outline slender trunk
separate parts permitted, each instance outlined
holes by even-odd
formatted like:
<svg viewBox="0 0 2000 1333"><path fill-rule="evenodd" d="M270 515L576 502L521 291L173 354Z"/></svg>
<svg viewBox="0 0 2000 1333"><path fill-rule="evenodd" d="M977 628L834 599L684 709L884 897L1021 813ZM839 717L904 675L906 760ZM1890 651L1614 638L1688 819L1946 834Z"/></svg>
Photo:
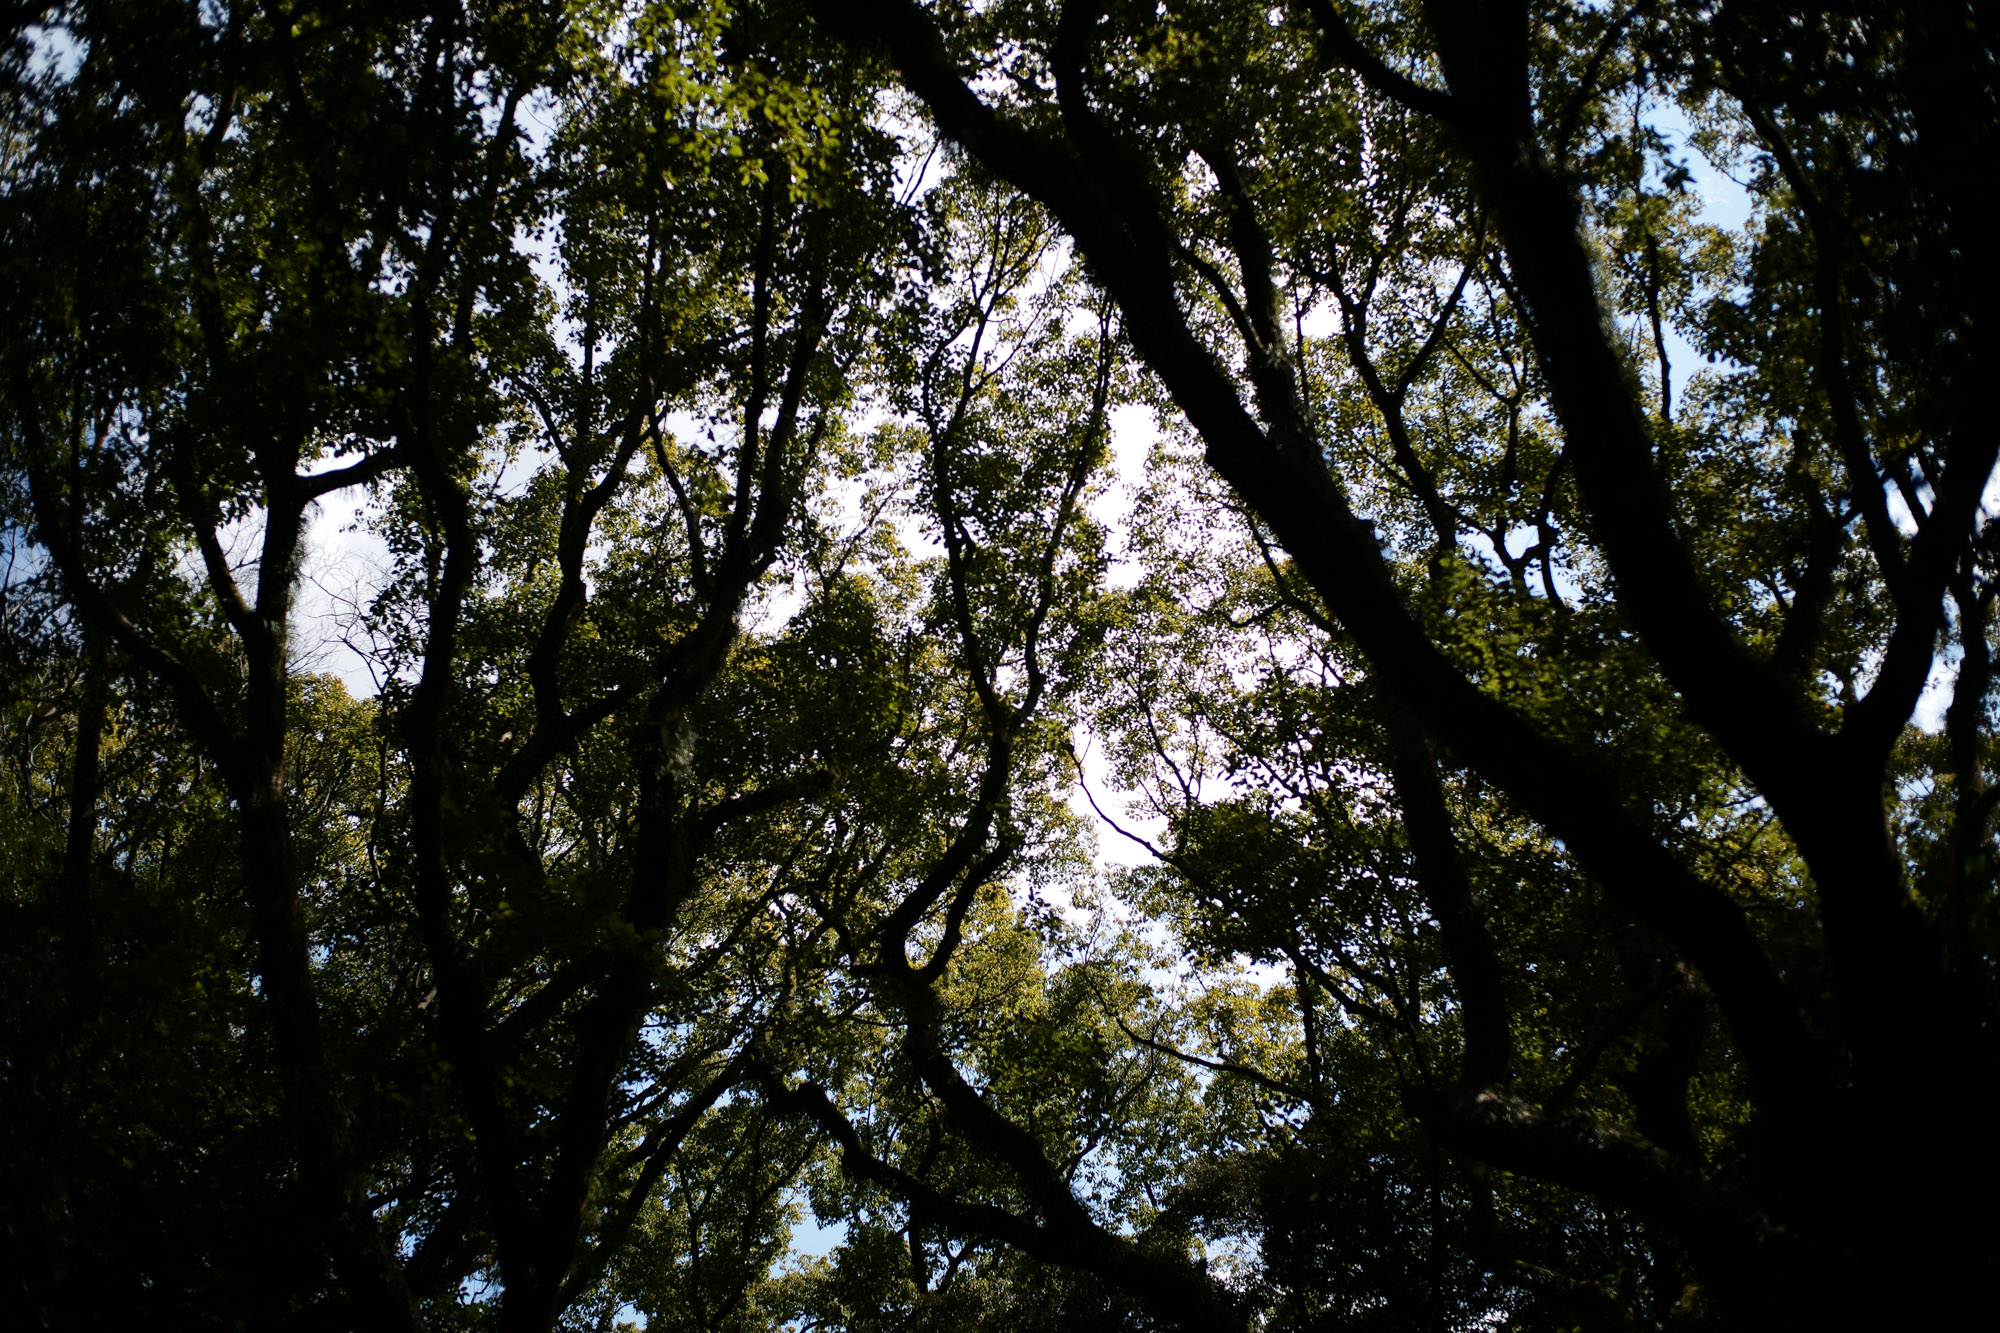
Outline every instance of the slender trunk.
<svg viewBox="0 0 2000 1333"><path fill-rule="evenodd" d="M101 631L87 624L84 631L83 673L70 785L70 806L63 866L63 903L72 961L73 1008L79 1021L95 995L96 950L91 892L101 778L100 765L102 735L107 716L107 660Z"/></svg>
<svg viewBox="0 0 2000 1333"><path fill-rule="evenodd" d="M264 1000L272 1016L274 1043L288 1118L300 1152L302 1178L315 1225L326 1236L337 1275L367 1327L421 1332L425 1325L398 1258L382 1236L369 1207L367 1183L352 1138L352 1116L326 1046L312 968L309 925L294 853L286 779L289 675L286 664L286 624L290 608L289 578L297 539L297 516L272 512L268 518L257 622L244 644L249 661L242 734L229 767L238 814L245 884L258 946L258 972Z"/></svg>

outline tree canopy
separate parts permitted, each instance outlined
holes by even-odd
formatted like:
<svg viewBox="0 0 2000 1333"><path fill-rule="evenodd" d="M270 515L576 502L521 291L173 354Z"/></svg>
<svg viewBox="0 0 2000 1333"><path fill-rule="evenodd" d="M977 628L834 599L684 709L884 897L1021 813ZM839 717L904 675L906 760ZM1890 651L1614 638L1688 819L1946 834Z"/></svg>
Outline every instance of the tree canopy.
<svg viewBox="0 0 2000 1333"><path fill-rule="evenodd" d="M2000 964L1991 619L2000 584L1995 247L1984 196L2000 120L2000 40L1985 7L1309 0L1270 6L885 0L469 0L455 4L74 0L20 6L0 59L0 541L0 1284L27 1327L764 1330L1817 1328L1929 1321L1979 1306L1995 1278ZM316 571L343 552L366 570L337 589Z"/></svg>

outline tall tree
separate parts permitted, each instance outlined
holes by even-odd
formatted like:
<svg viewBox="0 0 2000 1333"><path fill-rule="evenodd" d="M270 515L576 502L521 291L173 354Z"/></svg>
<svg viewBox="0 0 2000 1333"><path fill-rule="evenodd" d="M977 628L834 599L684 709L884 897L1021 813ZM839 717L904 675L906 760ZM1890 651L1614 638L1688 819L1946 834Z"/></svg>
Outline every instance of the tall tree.
<svg viewBox="0 0 2000 1333"><path fill-rule="evenodd" d="M489 409L474 343L505 349L524 267L509 241L523 205L515 112L546 80L557 23L529 9L430 14L230 9L202 12L167 6L67 6L43 12L40 39L18 38L10 62L15 157L8 176L10 427L33 498L36 533L93 630L166 685L234 804L264 996L304 1183L300 1224L325 1236L344 1286L377 1323L418 1326L417 1300L368 1202L368 1169L354 1138L354 1111L331 1053L311 950L287 768L290 626L307 513L321 498L380 477L408 457L467 449ZM259 528L253 587L232 563L224 529L254 515ZM199 556L206 605L189 607L169 569L178 548ZM164 505L179 525L152 521Z"/></svg>
<svg viewBox="0 0 2000 1333"><path fill-rule="evenodd" d="M860 351L900 241L883 137L856 110L871 91L785 42L796 15L515 8L351 12L60 7L12 50L8 462L46 565L27 582L72 611L86 643L66 874L85 880L99 823L94 760L107 639L135 690L163 686L227 800L242 856L231 877L252 908L261 995L300 1175L281 1226L332 1258L337 1319L417 1327L481 1274L507 1327L546 1328L595 1292L679 1147L742 1073L742 1044L767 1016L775 937L759 847L718 869L740 827L829 785L816 734L772 730L701 759L703 721L771 570L816 530L806 506L846 458L844 368ZM365 485L389 553L388 581L367 609L389 686L369 711L381 745L363 847L311 843L301 782L326 738L304 736L289 636L313 506ZM292 1270L271 1280L309 1306L316 1279ZM665 419L677 412L706 427L680 439ZM755 678L735 683L733 704L757 706ZM257 551L246 572L231 550L247 531ZM525 475L519 496L495 493L509 467ZM764 1205L744 1225L778 1225Z"/></svg>
<svg viewBox="0 0 2000 1333"><path fill-rule="evenodd" d="M1303 5L1267 13L1208 6L996 6L968 14L894 1L818 7L831 29L884 51L947 137L1054 215L1124 314L1131 339L1270 550L1273 596L1322 622L1375 694L1381 748L1352 756L1388 779L1464 1026L1457 1074L1408 1078L1408 1102L1434 1140L1467 1158L1561 1183L1664 1224L1694 1253L1719 1304L1780 1321L1906 1309L1913 1290L1949 1309L1985 1280L1989 1238L1955 1223L1995 1170L1980 1120L1994 1073L1985 1019L1992 999L1964 859L1985 837L1985 491L1999 445L1971 397L1990 375L1992 263L1967 167L1991 143L1995 45L1984 19L1956 6L1800 15L1754 4L1651 8ZM1535 1026L1507 1005L1504 949L1529 926L1494 893L1476 893L1439 758L1502 795L1712 995L1747 1077L1757 1139L1741 1169L1520 1078L1515 1049ZM1708 290L1679 191L1689 179L1661 125L1684 116L1719 159L1753 163L1754 226ZM1646 797L1687 746L1733 802L1773 815L1792 894L1775 929L1727 871L1743 821ZM1947 634L1959 659L1955 765L1935 754L1937 781L1962 792L1945 835L1908 829L1910 723ZM1733 376L1673 391L1673 326L1735 363ZM1625 709L1661 723L1661 704L1687 721L1656 765L1617 740ZM1949 843L1944 891L1918 894L1911 873L1933 839ZM1600 663L1631 660L1630 635L1644 648L1623 697L1597 694ZM1316 355L1305 316L1334 307L1340 358ZM1550 874L1528 901L1562 901L1573 881Z"/></svg>

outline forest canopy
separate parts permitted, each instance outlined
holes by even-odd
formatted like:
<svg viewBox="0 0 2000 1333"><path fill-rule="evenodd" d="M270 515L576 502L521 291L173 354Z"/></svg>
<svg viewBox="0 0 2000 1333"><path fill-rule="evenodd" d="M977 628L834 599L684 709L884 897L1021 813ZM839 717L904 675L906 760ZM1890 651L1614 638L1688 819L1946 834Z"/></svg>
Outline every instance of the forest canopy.
<svg viewBox="0 0 2000 1333"><path fill-rule="evenodd" d="M0 1301L24 1327L441 1330L1396 1330L1914 1327L1990 1303L2000 1253L1994 711L2000 272L1986 191L2000 148L2000 45L1990 7L1654 3L785 0L471 0L458 4L29 0L0 50Z"/></svg>

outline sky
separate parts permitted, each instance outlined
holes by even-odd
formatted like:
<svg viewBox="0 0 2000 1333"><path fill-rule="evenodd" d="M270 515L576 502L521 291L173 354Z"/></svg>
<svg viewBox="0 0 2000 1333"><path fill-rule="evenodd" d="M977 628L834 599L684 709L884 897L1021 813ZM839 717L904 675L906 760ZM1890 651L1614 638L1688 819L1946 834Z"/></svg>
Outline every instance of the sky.
<svg viewBox="0 0 2000 1333"><path fill-rule="evenodd" d="M293 631L295 661L301 668L338 675L352 695L370 697L382 686L370 657L361 613L386 576L389 553L367 526L367 495L352 491L331 496L317 506L311 520ZM1159 430L1150 408L1129 405L1113 411L1110 473L1092 505L1093 515L1116 536L1125 526ZM1751 193L1691 145L1692 126L1676 107L1656 109L1653 122L1673 146L1673 156L1687 167L1706 222L1730 229L1741 228L1754 211ZM1119 790L1110 778L1103 739L1079 730L1074 737L1084 783L1103 811L1142 837L1156 838L1165 822L1136 806L1134 794ZM1941 727L1953 674L1951 663L1940 661L1917 712L1916 724L1930 732ZM1152 859L1142 847L1104 827L1097 841L1098 864L1104 868L1143 864ZM1684 384L1708 363L1682 333L1668 330L1669 356L1677 383ZM797 599L781 592L770 599L761 625L768 629L782 622ZM1128 586L1139 578L1135 567L1114 563L1107 576L1115 586ZM1081 786L1071 794L1072 810L1089 823L1098 821ZM255 552L251 532L237 532L234 548L247 556ZM1995 485L1988 507L2000 512L2000 485ZM555 276L547 256L537 257L546 278ZM921 544L913 525L904 540Z"/></svg>

